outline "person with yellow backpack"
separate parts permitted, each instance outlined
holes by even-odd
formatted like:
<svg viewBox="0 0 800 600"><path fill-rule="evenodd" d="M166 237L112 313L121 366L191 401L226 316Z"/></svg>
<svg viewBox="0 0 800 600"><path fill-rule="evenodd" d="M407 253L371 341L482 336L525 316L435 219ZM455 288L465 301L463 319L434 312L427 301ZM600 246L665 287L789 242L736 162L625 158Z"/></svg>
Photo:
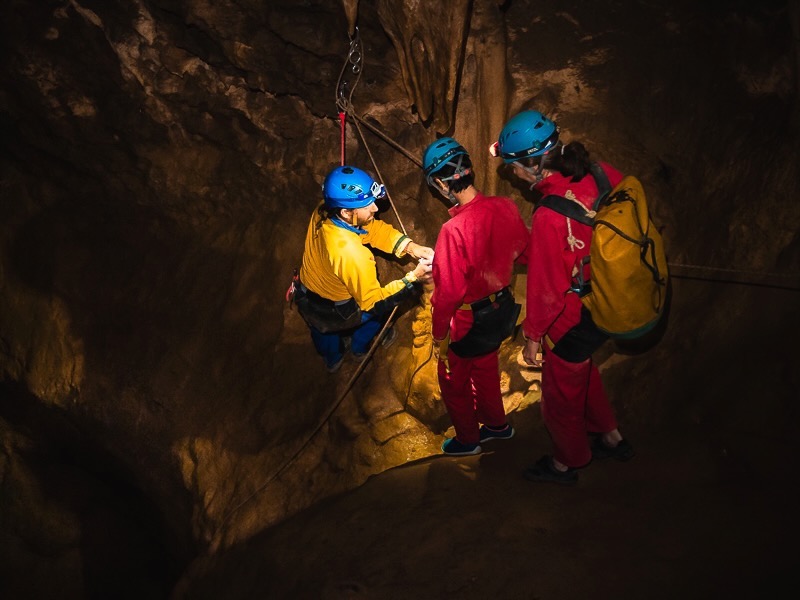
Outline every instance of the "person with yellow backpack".
<svg viewBox="0 0 800 600"><path fill-rule="evenodd" d="M553 453L542 457L524 471L524 476L531 481L575 484L578 478L577 470L593 460L612 457L624 461L634 456L632 445L620 435L616 418L592 355L610 336L597 328L574 286L575 278L588 268L584 259L590 255L593 227L548 208L538 206L532 217L529 249L526 309L523 331L526 341L523 357L527 364L542 368L542 415L553 444ZM596 199L623 180L623 174L608 163L592 163L585 147L579 141L564 145L559 139L559 129L555 122L537 111L528 110L515 115L503 128L497 142L490 147L491 153L511 165L514 174L544 196L555 195L580 205L581 213L591 209Z"/></svg>

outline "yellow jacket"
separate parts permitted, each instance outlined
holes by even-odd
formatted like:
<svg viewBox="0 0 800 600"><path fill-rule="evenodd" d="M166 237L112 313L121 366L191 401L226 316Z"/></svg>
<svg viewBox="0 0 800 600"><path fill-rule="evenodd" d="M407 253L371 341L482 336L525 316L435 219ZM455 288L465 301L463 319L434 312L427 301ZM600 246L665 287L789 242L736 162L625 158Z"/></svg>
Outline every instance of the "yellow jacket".
<svg viewBox="0 0 800 600"><path fill-rule="evenodd" d="M378 280L374 255L365 245L399 256L403 255L410 239L402 233L383 221L375 220L361 228L365 233L361 234L336 224L330 219L323 220L316 210L309 223L300 273L300 279L303 285L314 293L333 301L343 301L353 297L362 310L369 311L380 301L404 289L407 283L399 279L382 286Z"/></svg>

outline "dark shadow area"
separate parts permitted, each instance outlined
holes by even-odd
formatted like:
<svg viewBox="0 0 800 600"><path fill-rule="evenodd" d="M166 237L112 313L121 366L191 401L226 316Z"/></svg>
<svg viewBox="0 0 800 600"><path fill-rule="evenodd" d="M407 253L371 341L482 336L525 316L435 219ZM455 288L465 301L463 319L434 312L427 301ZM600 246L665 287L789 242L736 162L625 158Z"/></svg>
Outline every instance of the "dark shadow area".
<svg viewBox="0 0 800 600"><path fill-rule="evenodd" d="M187 540L173 539L176 527L165 522L165 517L139 487L134 474L119 460L101 447L75 423L75 418L54 407L48 408L15 383L3 382L0 386L0 416L30 442L18 452L41 495L42 505L26 507L39 510L52 529L34 527L21 515L8 512L15 503L11 501L5 510L5 536L19 538L28 555L9 557L0 567L3 583L0 587L7 598L83 598L92 599L123 598L133 600L167 598L181 573L193 556L187 553ZM52 564L52 574L58 574L57 564L72 552L77 552L83 580L59 589L57 577L31 578L30 573L18 567L31 563ZM62 548L64 555L58 556L55 545L48 547L47 536L59 537L58 530L77 528L77 548ZM59 524L56 514L63 515Z"/></svg>
<svg viewBox="0 0 800 600"><path fill-rule="evenodd" d="M192 599L269 597L324 598L469 598L630 598L675 599L779 597L792 585L799 521L793 509L797 494L787 494L786 482L759 475L737 453L718 446L704 426L681 430L680 439L649 429L627 428L638 454L630 463L597 462L580 471L580 486L573 488L531 484L519 474L549 447L537 408L511 415L518 434L510 441L497 441L478 457L428 459L383 473L355 491L326 500L249 541L196 563L175 597ZM241 589L227 586L230 578L242 583ZM259 566L254 565L251 556L259 556Z"/></svg>

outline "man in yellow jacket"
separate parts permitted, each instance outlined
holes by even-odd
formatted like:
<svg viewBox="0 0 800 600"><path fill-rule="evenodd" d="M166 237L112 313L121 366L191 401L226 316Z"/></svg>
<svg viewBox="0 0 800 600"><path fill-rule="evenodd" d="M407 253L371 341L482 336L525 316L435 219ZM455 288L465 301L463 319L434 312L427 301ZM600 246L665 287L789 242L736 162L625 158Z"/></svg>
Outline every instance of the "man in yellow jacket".
<svg viewBox="0 0 800 600"><path fill-rule="evenodd" d="M316 350L324 358L328 372L335 372L341 367L345 351L344 338L351 337L350 349L356 360L363 360L373 340L393 308L411 296L418 281L427 279L430 275L433 250L415 243L407 236L390 225L374 218L377 208L375 201L385 195L385 188L365 172L352 166L341 166L328 173L323 185L324 201L310 219L295 298L299 311L309 326ZM408 254L420 262L402 278L382 286L378 280L374 255L368 246L399 257ZM389 329L383 345L391 343L397 334Z"/></svg>

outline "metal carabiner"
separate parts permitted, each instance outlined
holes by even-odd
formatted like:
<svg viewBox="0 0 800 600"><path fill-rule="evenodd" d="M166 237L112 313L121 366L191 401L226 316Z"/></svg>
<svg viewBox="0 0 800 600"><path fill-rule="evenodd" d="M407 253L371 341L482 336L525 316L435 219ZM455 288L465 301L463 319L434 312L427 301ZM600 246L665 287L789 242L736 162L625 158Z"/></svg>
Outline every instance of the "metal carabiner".
<svg viewBox="0 0 800 600"><path fill-rule="evenodd" d="M361 44L358 27L356 27L354 36L350 39L350 47L348 55L348 61L352 66L352 73L359 74L362 68L361 61L362 63L362 57Z"/></svg>

